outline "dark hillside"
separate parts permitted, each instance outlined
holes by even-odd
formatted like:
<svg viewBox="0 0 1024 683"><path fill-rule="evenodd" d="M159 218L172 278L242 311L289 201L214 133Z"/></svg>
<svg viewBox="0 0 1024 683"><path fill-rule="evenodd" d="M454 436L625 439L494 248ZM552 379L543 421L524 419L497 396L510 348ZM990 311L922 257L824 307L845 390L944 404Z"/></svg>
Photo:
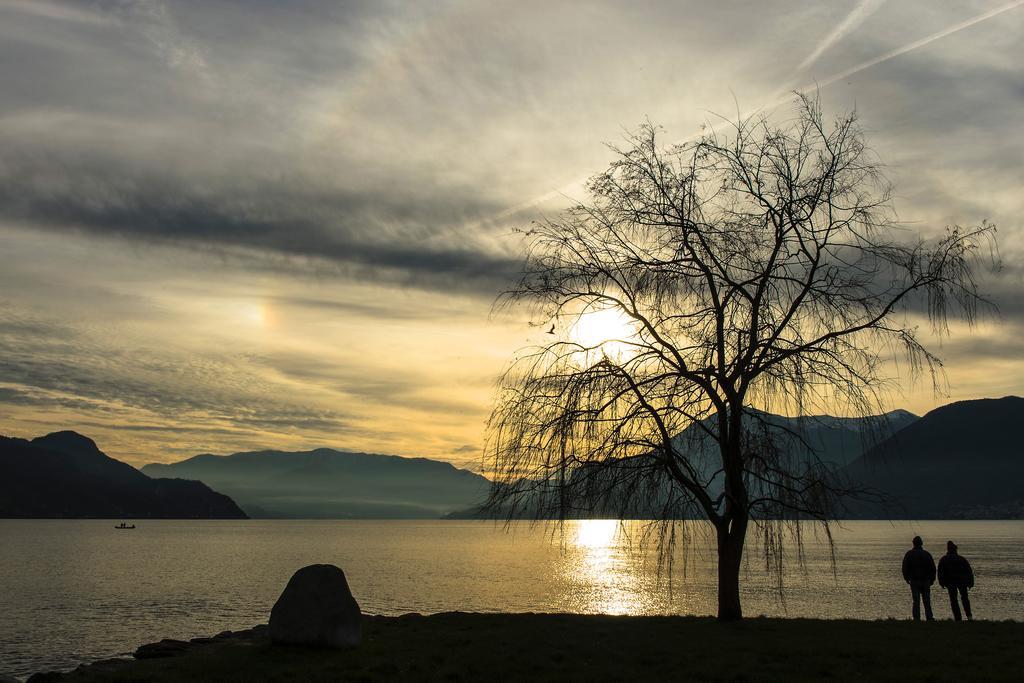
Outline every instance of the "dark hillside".
<svg viewBox="0 0 1024 683"><path fill-rule="evenodd" d="M888 506L862 505L854 508L858 517L903 517L922 518L993 517L1016 516L1012 510L1024 510L1024 445L1019 430L1024 421L1024 398L1006 397L952 403L932 411L866 453L846 469L846 473L855 481L884 493L892 499Z"/></svg>
<svg viewBox="0 0 1024 683"><path fill-rule="evenodd" d="M238 519L246 516L231 499L196 481L152 479L134 468L103 453L92 440L74 432L64 431L30 440L0 437L0 517L33 518L101 518L124 519L151 518L215 518Z"/></svg>

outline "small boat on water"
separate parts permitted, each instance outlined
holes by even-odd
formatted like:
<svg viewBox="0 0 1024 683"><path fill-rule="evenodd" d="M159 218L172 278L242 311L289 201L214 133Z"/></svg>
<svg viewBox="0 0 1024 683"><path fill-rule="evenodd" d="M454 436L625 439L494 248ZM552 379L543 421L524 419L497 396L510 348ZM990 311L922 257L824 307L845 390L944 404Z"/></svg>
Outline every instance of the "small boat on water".
<svg viewBox="0 0 1024 683"><path fill-rule="evenodd" d="M123 522L113 528L118 529L134 529L136 528L134 524L129 525Z"/></svg>

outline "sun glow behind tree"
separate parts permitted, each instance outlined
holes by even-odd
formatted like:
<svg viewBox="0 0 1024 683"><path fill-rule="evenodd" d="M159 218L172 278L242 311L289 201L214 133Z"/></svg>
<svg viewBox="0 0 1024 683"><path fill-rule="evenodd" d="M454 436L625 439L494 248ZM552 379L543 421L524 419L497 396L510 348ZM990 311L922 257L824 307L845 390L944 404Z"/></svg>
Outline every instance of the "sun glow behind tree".
<svg viewBox="0 0 1024 683"><path fill-rule="evenodd" d="M879 362L878 349L900 350L911 367L935 378L943 367L907 316L924 311L935 335L945 334L950 317L973 323L987 308L974 276L994 233L994 226L951 227L941 239L928 241L910 234L895 220L890 188L852 113L827 123L815 98L799 97L796 117L776 124L766 115L736 121L729 134L713 132L685 144L662 147L653 124L641 127L608 170L589 181L590 200L526 231L528 256L519 285L504 295L504 302L532 307L543 321L573 321L567 339L557 333L515 357L500 384L487 450L495 476L488 507L510 516L569 519L590 516L630 518L653 516L666 521L704 516L713 524L718 550L720 619L741 619L739 576L749 524L763 541L766 566L780 578L786 539L800 543L802 519L821 521L827 535L841 498L853 492L818 459L793 456L756 423L756 405L795 404L798 415L809 415L840 402L861 416L881 413L889 378ZM717 447L708 452L680 443L677 436L696 425Z"/></svg>
<svg viewBox="0 0 1024 683"><path fill-rule="evenodd" d="M637 330L635 321L631 320L619 308L603 308L588 310L580 314L569 330L570 340L585 348L588 356L596 354L597 359L605 356L619 361L629 357L631 349L637 340Z"/></svg>

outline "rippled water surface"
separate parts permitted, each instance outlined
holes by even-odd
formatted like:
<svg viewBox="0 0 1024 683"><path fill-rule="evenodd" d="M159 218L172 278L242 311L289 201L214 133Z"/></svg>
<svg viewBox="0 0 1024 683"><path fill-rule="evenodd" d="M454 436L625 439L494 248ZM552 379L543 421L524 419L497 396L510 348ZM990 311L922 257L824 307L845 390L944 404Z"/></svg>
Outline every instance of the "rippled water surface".
<svg viewBox="0 0 1024 683"><path fill-rule="evenodd" d="M187 638L266 622L270 609L294 570L310 563L333 563L343 568L363 612L381 614L452 611L712 614L714 610L714 567L708 547L698 545L676 555L672 572L659 571L657 547L640 545L641 522L587 521L567 523L562 532L521 523L507 531L494 523L470 521L142 521L134 531L118 531L110 521L0 520L0 674L24 676L38 670L71 668L80 662L130 653L137 645L167 637ZM763 570L756 548L750 548L743 595L746 614L834 618L906 618L909 614L909 593L900 576L900 561L912 535L920 533L937 560L950 537L975 567L978 587L971 593L976 618L1024 620L1024 522L936 522L851 522L835 532L837 561L834 574L826 544L808 538L804 567L794 561L787 574L784 602ZM950 618L945 595L934 595L937 618Z"/></svg>

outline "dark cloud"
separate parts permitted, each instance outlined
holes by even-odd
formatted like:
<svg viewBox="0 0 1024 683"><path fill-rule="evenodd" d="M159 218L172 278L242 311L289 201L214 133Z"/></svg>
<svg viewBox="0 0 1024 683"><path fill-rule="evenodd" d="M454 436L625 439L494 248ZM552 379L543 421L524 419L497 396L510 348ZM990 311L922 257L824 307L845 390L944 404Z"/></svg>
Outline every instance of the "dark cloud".
<svg viewBox="0 0 1024 683"><path fill-rule="evenodd" d="M666 86L685 88L698 76L669 65L680 60L623 59L605 48L609 39L635 45L662 44L697 53L750 18L735 8L707 8L703 27L667 2L627 13L612 4L581 13L543 4L482 6L307 2L286 5L222 3L171 4L150 0L0 7L0 58L21 68L0 69L4 119L0 121L0 217L45 229L73 230L206 248L243 249L327 262L351 278L494 296L519 266L495 238L508 230L488 219L597 167L572 162L605 158L599 130L615 135L621 126L666 109ZM785 25L785 18L774 15L758 22L761 29ZM761 60L764 69L778 69L771 60ZM735 54L754 48L736 45Z"/></svg>
<svg viewBox="0 0 1024 683"><path fill-rule="evenodd" d="M407 369L400 373L389 373L367 374L352 360L332 359L289 353L279 353L259 358L251 358L252 362L271 367L285 376L306 381L314 381L360 401L385 406L399 407L427 413L440 413L470 415L482 413L481 405L454 397L442 398L425 395L425 389L429 388L426 378L412 369Z"/></svg>
<svg viewBox="0 0 1024 683"><path fill-rule="evenodd" d="M274 388L231 359L191 358L152 348L124 348L102 342L102 335L78 334L71 343L48 333L48 327L41 321L36 321L31 331L11 329L0 323L0 377L6 386L0 388L0 404L74 409L112 416L123 416L131 412L147 414L170 421L192 418L207 422L220 421L232 424L235 428L273 431L304 430L344 434L353 430L350 422L334 412L275 397ZM52 327L60 331L61 324Z"/></svg>
<svg viewBox="0 0 1024 683"><path fill-rule="evenodd" d="M444 159L425 159L395 138L393 145L378 143L388 123L362 119L347 126L330 122L343 107L330 101L336 91L372 92L360 74L379 51L402 39L406 26L424 17L414 8L395 16L381 3L308 3L286 10L272 3L243 7L229 2L174 6L155 0L0 6L0 64L20 64L20 68L0 68L0 211L0 220L38 228L124 237L142 244L165 243L243 255L248 264L262 255L271 266L303 274L311 265L356 279L494 295L517 264L485 241L474 227L509 206L486 178L444 171ZM465 156L465 150L451 149L453 164Z"/></svg>
<svg viewBox="0 0 1024 683"><path fill-rule="evenodd" d="M240 247L329 261L355 275L386 281L450 289L477 289L491 296L507 285L519 265L514 259L473 247L474 240L469 236L459 244L434 245L417 238L435 226L465 223L468 211L478 217L502 208L471 197L457 199L450 193L423 188L397 193L318 192L279 184L246 188L200 189L180 179L121 166L114 160L87 159L68 162L56 154L21 153L8 156L0 169L0 216L54 229L73 229L171 244Z"/></svg>
<svg viewBox="0 0 1024 683"><path fill-rule="evenodd" d="M214 436L229 437L237 436L237 430L193 424L185 425L120 424L114 425L98 422L83 421L78 423L81 427L105 430L113 430L126 432L180 434L202 434Z"/></svg>
<svg viewBox="0 0 1024 683"><path fill-rule="evenodd" d="M440 311L426 307L411 308L398 306L393 303L362 301L342 301L296 296L275 296L267 299L274 303L342 315L351 315L359 317L393 320L427 320L438 317ZM459 315L455 311L444 311L450 316Z"/></svg>
<svg viewBox="0 0 1024 683"><path fill-rule="evenodd" d="M1024 327L1015 325L1003 330L1001 335L997 337L991 337L976 335L955 337L945 341L937 351L945 359L950 359L976 361L1014 361L1024 356Z"/></svg>
<svg viewBox="0 0 1024 683"><path fill-rule="evenodd" d="M76 410L95 411L104 412L108 407L100 402L74 396L60 395L45 393L25 387L6 387L0 386L0 405L27 406L50 408L57 406Z"/></svg>

